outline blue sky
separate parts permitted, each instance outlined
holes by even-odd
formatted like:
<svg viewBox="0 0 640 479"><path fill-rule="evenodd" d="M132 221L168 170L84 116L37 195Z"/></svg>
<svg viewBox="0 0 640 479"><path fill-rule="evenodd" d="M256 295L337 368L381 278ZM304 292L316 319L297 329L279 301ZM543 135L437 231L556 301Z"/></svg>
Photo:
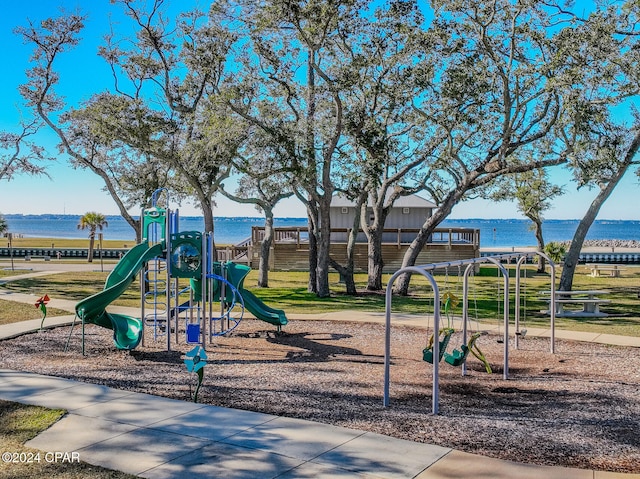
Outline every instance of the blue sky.
<svg viewBox="0 0 640 479"><path fill-rule="evenodd" d="M25 80L31 48L12 32L16 26L25 25L27 18L35 21L59 14L60 5L67 11L74 11L79 8L89 16L81 45L65 55L59 66L61 77L59 92L64 95L68 104L76 105L94 93L110 86L110 73L96 51L109 27L109 18L116 22L123 19L119 6L111 5L108 0L33 0L29 2L12 2L0 0L3 12L0 18L0 40L3 47L0 51L0 63L5 66L0 77L0 126L2 130L17 131L21 113L21 100L16 88ZM38 214L51 213L81 214L93 210L106 214L119 214L113 200L102 190L103 184L97 176L87 171L71 169L65 157L61 156L47 168L51 178L21 175L9 182L0 180L0 214ZM576 192L566 171L557 170L552 179L567 187L567 194L557 199L545 216L549 219L567 219L580 218L595 195L596 190ZM629 207L629 200L640 198L640 187L636 176L630 172L601 210L598 219L640 219L640 210ZM522 218L513 204L474 200L462 203L454 208L451 218ZM215 216L261 216L251 205L238 205L220 197ZM302 205L294 199L283 202L276 210L276 216L306 216ZM36 141L55 155L57 138L50 130L41 130ZM184 203L179 209L183 215L200 215L199 209ZM192 2L174 1L174 6Z"/></svg>

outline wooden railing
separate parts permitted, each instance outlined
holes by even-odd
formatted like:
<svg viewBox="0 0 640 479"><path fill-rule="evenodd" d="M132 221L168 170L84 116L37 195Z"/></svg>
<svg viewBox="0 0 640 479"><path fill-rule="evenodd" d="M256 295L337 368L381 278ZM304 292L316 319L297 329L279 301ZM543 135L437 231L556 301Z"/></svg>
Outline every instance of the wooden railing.
<svg viewBox="0 0 640 479"><path fill-rule="evenodd" d="M283 227L274 228L274 243L294 243L298 245L305 243L308 243L308 231L306 228L296 227L292 227L288 228ZM254 226L252 229L252 233L251 237L252 241L252 245L257 245L263 241L265 234L265 228Z"/></svg>
<svg viewBox="0 0 640 479"><path fill-rule="evenodd" d="M452 244L472 244L479 247L480 243L480 229L458 228L449 228L447 229L435 229L428 243L439 244L445 243Z"/></svg>
<svg viewBox="0 0 640 479"><path fill-rule="evenodd" d="M473 245L479 248L480 242L480 229L458 228L437 228L432 234L427 244L450 244L448 245L460 244ZM274 229L274 243L294 243L298 245L308 243L308 229L298 227L290 228L279 227ZM413 240L420 230L417 228L397 228L393 229L383 229L383 243L388 244L396 244L400 247L408 244ZM336 228L331 230L332 242L345 242L350 230L345 228ZM252 226L251 244L256 245L262 242L265 234L264 227ZM363 233L359 233L359 242L367 242ZM384 240L385 236L388 240ZM392 236L393 240L389 240Z"/></svg>
<svg viewBox="0 0 640 479"><path fill-rule="evenodd" d="M250 253L251 245L236 245L232 246L227 246L221 247L216 249L217 257L217 261L230 261L242 263L249 263L250 259Z"/></svg>

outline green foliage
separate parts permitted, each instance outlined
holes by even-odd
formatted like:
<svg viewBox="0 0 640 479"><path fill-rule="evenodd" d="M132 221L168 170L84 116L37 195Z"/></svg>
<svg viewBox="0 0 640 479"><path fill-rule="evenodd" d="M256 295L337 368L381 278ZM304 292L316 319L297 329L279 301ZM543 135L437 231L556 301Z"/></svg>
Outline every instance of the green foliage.
<svg viewBox="0 0 640 479"><path fill-rule="evenodd" d="M563 188L549 182L547 170L542 169L537 169L529 171L505 176L495 189L488 197L496 201L513 200L517 200L518 210L525 216L535 222L540 222L544 220L543 213L552 207L551 200L563 193Z"/></svg>
<svg viewBox="0 0 640 479"><path fill-rule="evenodd" d="M550 242L545 246L544 251L554 263L559 264L563 261L566 254L566 247L562 243L556 242Z"/></svg>
<svg viewBox="0 0 640 479"><path fill-rule="evenodd" d="M101 230L108 225L108 223L104 215L96 212L88 212L80 218L79 224L77 225L78 229L89 229L89 240L90 238L88 257L88 262L92 262L94 249L95 236L97 229Z"/></svg>
<svg viewBox="0 0 640 479"><path fill-rule="evenodd" d="M19 132L15 133L7 131L0 131L0 180L5 180L9 181L19 174L42 175L46 175L45 169L40 163L44 161L53 159L47 153L45 149L36 142L31 139L39 130L41 125L37 120L21 122Z"/></svg>
<svg viewBox="0 0 640 479"><path fill-rule="evenodd" d="M78 229L89 229L89 237L95 237L96 230L101 230L108 225L105 215L95 212L88 212L83 215L79 220Z"/></svg>

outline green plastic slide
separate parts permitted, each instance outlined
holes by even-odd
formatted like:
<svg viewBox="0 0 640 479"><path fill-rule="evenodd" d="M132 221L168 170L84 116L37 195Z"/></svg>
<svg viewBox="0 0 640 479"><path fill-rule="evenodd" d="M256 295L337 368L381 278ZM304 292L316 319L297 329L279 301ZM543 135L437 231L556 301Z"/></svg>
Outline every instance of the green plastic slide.
<svg viewBox="0 0 640 479"><path fill-rule="evenodd" d="M115 346L119 349L133 349L138 346L142 338L143 331L141 319L121 314L110 313L106 311L107 306L123 294L131 284L146 262L162 254L164 246L163 244L156 244L151 247L146 243L142 243L129 250L117 264L106 280L104 290L76 303L76 315L85 322L90 323L113 330Z"/></svg>
<svg viewBox="0 0 640 479"><path fill-rule="evenodd" d="M227 269L227 278L239 291L243 299L245 308L260 320L279 326L283 326L287 324L288 320L283 310L273 308L267 305L258 298L250 291L244 288L243 284L246 276L250 270L249 266L232 263L226 263Z"/></svg>

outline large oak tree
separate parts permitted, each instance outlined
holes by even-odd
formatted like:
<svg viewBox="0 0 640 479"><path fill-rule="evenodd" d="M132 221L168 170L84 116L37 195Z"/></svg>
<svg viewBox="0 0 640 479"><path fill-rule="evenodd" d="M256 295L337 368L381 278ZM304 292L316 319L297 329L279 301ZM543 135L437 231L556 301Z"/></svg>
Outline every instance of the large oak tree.
<svg viewBox="0 0 640 479"><path fill-rule="evenodd" d="M425 94L417 99L416 106L427 118L434 119L446 132L447 138L442 153L431 161L433 172L425 183L439 209L425 222L403 258L403 266L413 265L419 253L434 230L451 212L458 203L502 176L566 163L571 144L561 150L549 138L564 111L564 103L556 85L562 78L564 66L562 59L557 56L556 38L561 28L554 26L543 5L536 2L513 2L506 0L475 2L471 5L465 2L444 0L435 2L434 21L428 33L434 47L429 59L436 72L433 80L426 85ZM395 291L406 295L410 276L402 275L396 285ZM522 161L519 152L525 149L536 149L537 155L530 161Z"/></svg>

